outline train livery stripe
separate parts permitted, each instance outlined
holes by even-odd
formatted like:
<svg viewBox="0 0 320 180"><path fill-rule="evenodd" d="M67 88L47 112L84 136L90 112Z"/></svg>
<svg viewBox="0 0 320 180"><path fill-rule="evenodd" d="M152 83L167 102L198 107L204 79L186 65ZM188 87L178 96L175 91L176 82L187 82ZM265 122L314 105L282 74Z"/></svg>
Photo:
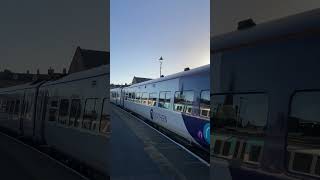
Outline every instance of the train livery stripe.
<svg viewBox="0 0 320 180"><path fill-rule="evenodd" d="M191 116L189 116L185 114L182 114L182 117L185 125L189 133L194 139L197 142L204 147L208 149L210 148L210 122L206 120L197 117Z"/></svg>

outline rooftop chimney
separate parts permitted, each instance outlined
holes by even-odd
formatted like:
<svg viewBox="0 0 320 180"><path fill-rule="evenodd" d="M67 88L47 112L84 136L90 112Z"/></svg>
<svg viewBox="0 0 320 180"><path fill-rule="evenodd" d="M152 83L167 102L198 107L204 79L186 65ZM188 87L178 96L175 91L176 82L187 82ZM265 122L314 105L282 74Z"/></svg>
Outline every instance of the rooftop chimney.
<svg viewBox="0 0 320 180"><path fill-rule="evenodd" d="M185 71L189 71L190 69L191 68L187 67L183 70Z"/></svg>
<svg viewBox="0 0 320 180"><path fill-rule="evenodd" d="M251 19L248 19L238 22L238 26L237 28L238 30L242 30L254 27L255 25L256 27L256 23L252 20L254 19L249 18Z"/></svg>

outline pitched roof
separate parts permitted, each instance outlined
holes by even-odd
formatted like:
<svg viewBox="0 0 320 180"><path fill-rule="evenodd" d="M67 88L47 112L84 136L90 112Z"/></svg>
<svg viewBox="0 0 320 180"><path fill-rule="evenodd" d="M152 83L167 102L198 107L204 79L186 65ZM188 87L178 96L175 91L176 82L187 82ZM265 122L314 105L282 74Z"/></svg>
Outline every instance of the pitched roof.
<svg viewBox="0 0 320 180"><path fill-rule="evenodd" d="M132 81L132 84L140 83L146 81L151 80L153 80L149 78L137 77L135 75Z"/></svg>
<svg viewBox="0 0 320 180"><path fill-rule="evenodd" d="M79 47L78 46L75 52L71 63L69 69L69 73L73 73L89 69L104 65L110 64L110 54L109 52L83 49Z"/></svg>
<svg viewBox="0 0 320 180"><path fill-rule="evenodd" d="M80 51L81 55L83 58L83 62L85 66L89 69L90 68L96 67L102 65L110 64L110 53L108 52L102 51L90 50L86 49L82 49L79 47L78 47Z"/></svg>

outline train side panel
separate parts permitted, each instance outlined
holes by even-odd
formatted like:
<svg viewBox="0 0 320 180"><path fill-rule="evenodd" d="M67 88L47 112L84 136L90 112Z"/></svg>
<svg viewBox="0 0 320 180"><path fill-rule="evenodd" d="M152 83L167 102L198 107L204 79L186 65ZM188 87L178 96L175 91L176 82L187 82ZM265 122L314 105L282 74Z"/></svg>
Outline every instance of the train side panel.
<svg viewBox="0 0 320 180"><path fill-rule="evenodd" d="M82 79L69 82L64 82L57 84L45 85L39 89L40 91L48 94L47 110L45 111L44 126L44 139L48 145L73 158L97 169L104 173L108 167L107 158L108 154L108 141L110 134L109 90L105 88L109 85L109 79L107 74L103 75L83 78ZM41 119L38 119L40 125ZM39 133L38 137L42 137Z"/></svg>
<svg viewBox="0 0 320 180"><path fill-rule="evenodd" d="M137 84L129 87L123 88L122 98L124 102L124 108L136 113L151 121L184 138L188 141L194 143L207 150L209 149L210 140L210 126L209 122L210 110L210 102L209 91L210 93L209 76L210 69L209 66L207 68L203 67L195 71L188 72L184 72L175 78L169 78L164 80L160 79L157 81L141 84L143 85ZM207 96L206 107L200 106L201 96L204 91ZM166 99L164 103L163 99Z"/></svg>
<svg viewBox="0 0 320 180"><path fill-rule="evenodd" d="M213 55L212 64L212 99L215 115L212 120L213 128L212 152L213 150L212 166L221 171L214 170L213 177L218 178L218 173L227 172L223 175L232 179L241 179L250 176L254 178L295 179L315 179L320 177L311 166L318 160L310 161L306 158L312 156L316 157L320 151L319 136L314 133L314 148L304 142L310 142L305 132L299 131L306 125L300 121L294 124L290 111L294 107L292 103L297 92L303 92L316 91L320 90L319 51L318 43L320 39L319 34L314 36L303 36L299 38L291 38L284 40L279 40L272 43L264 43L217 53ZM227 118L240 117L242 129L238 127L228 127L233 123L226 124ZM305 100L300 100L301 105L299 107L305 109L299 111L299 116L311 110L302 107L302 103L309 103L306 107L315 108L320 108L316 101L313 105ZM303 168L299 157L304 157L307 168ZM318 129L318 122L314 122L314 128L309 127L312 132ZM244 154L237 156L241 151L246 148ZM295 128L296 133L290 132ZM249 128L255 125L256 129ZM300 152L299 148L306 149ZM226 118L223 122L221 117ZM318 100L315 95L314 100ZM255 112L260 112L258 116Z"/></svg>

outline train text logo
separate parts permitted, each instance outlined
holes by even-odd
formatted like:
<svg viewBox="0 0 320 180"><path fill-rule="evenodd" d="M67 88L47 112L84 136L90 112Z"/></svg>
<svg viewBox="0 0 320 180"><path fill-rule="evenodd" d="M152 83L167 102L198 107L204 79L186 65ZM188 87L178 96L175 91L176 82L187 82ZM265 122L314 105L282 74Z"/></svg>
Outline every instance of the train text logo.
<svg viewBox="0 0 320 180"><path fill-rule="evenodd" d="M153 111L153 109L151 109L150 112L150 116L152 120L157 121L161 121L165 123L167 123L167 119L165 115L160 114Z"/></svg>

